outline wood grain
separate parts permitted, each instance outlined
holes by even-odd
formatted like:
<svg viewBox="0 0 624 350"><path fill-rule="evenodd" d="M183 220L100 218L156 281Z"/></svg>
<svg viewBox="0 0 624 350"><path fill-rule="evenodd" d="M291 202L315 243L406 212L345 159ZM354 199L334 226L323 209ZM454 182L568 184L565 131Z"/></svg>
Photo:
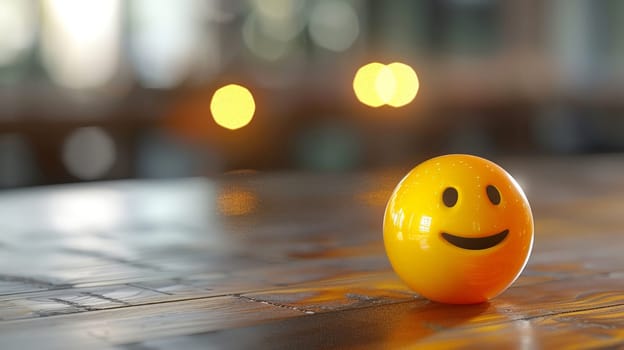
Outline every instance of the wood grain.
<svg viewBox="0 0 624 350"><path fill-rule="evenodd" d="M0 349L89 349L248 348L588 348L624 346L624 175L624 156L547 159L505 159L498 161L523 184L534 211L536 230L535 248L526 270L509 290L488 303L470 306L441 305L427 301L403 285L390 268L381 241L381 219L387 196L407 169L389 169L363 174L235 174L216 179L193 179L99 183L7 191L0 193Z"/></svg>

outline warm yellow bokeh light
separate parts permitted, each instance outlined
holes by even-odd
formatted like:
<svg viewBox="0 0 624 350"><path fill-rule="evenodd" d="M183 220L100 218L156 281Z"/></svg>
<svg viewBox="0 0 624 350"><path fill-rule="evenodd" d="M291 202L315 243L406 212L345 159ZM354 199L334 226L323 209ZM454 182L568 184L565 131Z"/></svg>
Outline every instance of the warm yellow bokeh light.
<svg viewBox="0 0 624 350"><path fill-rule="evenodd" d="M385 100L387 104L393 107L401 107L411 102L415 97L419 88L419 82L415 71L409 66L402 63L395 62L388 65L387 67L391 72L396 84L391 98Z"/></svg>
<svg viewBox="0 0 624 350"><path fill-rule="evenodd" d="M362 66L356 73L353 82L353 89L359 101L366 105L373 107L378 107L384 105L385 102L377 91L377 85L384 85L383 82L379 82L382 70L387 67L379 62L375 62Z"/></svg>
<svg viewBox="0 0 624 350"><path fill-rule="evenodd" d="M387 66L384 65L378 74L375 80L374 89L376 93L385 105L395 95L397 88L397 80L394 75L393 71Z"/></svg>
<svg viewBox="0 0 624 350"><path fill-rule="evenodd" d="M215 92L211 100L210 109L213 117L217 124L225 128L233 130L246 126L252 119L255 111L255 102L253 96L249 90L241 85L231 84L220 88Z"/></svg>
<svg viewBox="0 0 624 350"><path fill-rule="evenodd" d="M373 107L379 107L386 104L393 107L401 107L411 102L415 97L419 88L419 83L417 75L411 67L402 63L396 62L386 65L377 62L373 62L363 66L356 72L353 83L354 91L359 101L366 105Z"/></svg>

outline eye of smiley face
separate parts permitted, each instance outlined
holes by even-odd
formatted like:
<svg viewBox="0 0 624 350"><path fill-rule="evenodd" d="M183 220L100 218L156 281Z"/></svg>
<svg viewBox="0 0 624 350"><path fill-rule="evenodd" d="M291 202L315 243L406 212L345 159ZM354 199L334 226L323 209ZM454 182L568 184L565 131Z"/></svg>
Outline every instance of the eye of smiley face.
<svg viewBox="0 0 624 350"><path fill-rule="evenodd" d="M506 229L502 231L488 236L475 238L471 237L466 237L455 235L445 232L441 233L442 238L451 244L459 248L470 250L481 250L491 248L499 244L507 237L510 230ZM455 206L459 197L458 191L453 187L447 187L442 194L442 201L446 207L451 208ZM501 203L501 196L499 191L495 186L490 184L486 188L486 193L489 200L492 205L497 206Z"/></svg>

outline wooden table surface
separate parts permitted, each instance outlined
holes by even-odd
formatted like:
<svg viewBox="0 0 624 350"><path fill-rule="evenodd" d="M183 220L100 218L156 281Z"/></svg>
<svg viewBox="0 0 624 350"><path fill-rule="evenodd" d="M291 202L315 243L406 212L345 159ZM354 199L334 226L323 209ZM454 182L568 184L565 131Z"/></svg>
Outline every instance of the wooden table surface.
<svg viewBox="0 0 624 350"><path fill-rule="evenodd" d="M407 168L356 174L236 173L217 179L195 179L109 182L4 191L0 197L0 349L91 349L110 348L131 350L253 348L457 348L538 349L624 347L624 156L608 156L561 159L504 159L498 161L521 182L532 204L536 225L535 247L526 270L506 292L488 303L469 306L444 305L427 301L404 286L390 268L383 249L381 226L384 205L392 189Z"/></svg>

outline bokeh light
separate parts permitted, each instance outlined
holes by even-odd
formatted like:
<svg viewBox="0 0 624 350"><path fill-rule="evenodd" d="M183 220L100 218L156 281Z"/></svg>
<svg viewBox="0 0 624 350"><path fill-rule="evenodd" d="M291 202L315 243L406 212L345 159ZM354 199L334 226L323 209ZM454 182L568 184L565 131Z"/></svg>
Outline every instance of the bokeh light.
<svg viewBox="0 0 624 350"><path fill-rule="evenodd" d="M255 112L255 103L252 93L246 88L236 84L231 84L220 88L213 95L210 106L211 113L216 123L225 128L233 130L241 128L248 124L252 119Z"/></svg>
<svg viewBox="0 0 624 350"><path fill-rule="evenodd" d="M267 61L276 61L286 57L288 53L294 50L297 46L297 40L305 25L304 16L305 2L302 0L252 0L251 3L250 13L246 16L242 29L243 41L248 49L256 56Z"/></svg>
<svg viewBox="0 0 624 350"><path fill-rule="evenodd" d="M146 87L163 89L176 87L188 78L197 79L208 78L218 70L220 61L218 45L218 34L213 26L207 21L207 17L215 14L216 2L197 0L163 1L137 0L128 2L131 18L131 29L129 33L129 47L132 57L133 67L141 84Z"/></svg>
<svg viewBox="0 0 624 350"><path fill-rule="evenodd" d="M379 107L386 104L393 107L401 107L406 105L414 99L419 89L419 80L414 70L409 66L403 63L396 62L386 65L377 62L373 62L363 66L356 72L353 83L353 87L355 94L359 101L366 105L373 107Z"/></svg>
<svg viewBox="0 0 624 350"><path fill-rule="evenodd" d="M385 102L378 92L377 85L377 81L382 69L383 71L386 66L378 62L373 62L363 66L356 72L353 83L353 88L357 98L363 104L373 107L379 107L385 104Z"/></svg>
<svg viewBox="0 0 624 350"><path fill-rule="evenodd" d="M411 102L415 97L419 89L419 80L414 70L409 66L405 64L397 62L393 62L386 67L390 70L395 82L395 87L392 95L389 99L385 100L387 104L393 107L401 107Z"/></svg>
<svg viewBox="0 0 624 350"><path fill-rule="evenodd" d="M80 179L87 180L91 180L103 177L109 172L116 160L116 148L113 140L105 131L98 127L84 127L76 130L66 139L63 146L62 159L66 167L70 173Z"/></svg>
<svg viewBox="0 0 624 350"><path fill-rule="evenodd" d="M257 17L260 31L265 35L273 39L285 42L294 39L302 30L305 24L303 20L303 11L306 3L302 0L254 0L251 2L254 13Z"/></svg>
<svg viewBox="0 0 624 350"><path fill-rule="evenodd" d="M242 33L243 41L248 49L256 56L267 61L275 61L285 56L289 50L291 45L289 41L280 40L264 33L261 29L261 25L257 15L251 14L246 18L242 28Z"/></svg>
<svg viewBox="0 0 624 350"><path fill-rule="evenodd" d="M43 12L43 24L41 41L43 61L54 82L65 87L79 89L99 87L108 83L119 69L121 42L121 2L117 0L95 0L91 1L73 0L44 0L42 4Z"/></svg>
<svg viewBox="0 0 624 350"><path fill-rule="evenodd" d="M356 12L349 3L342 1L328 0L316 2L310 14L308 28L310 36L315 44L329 50L339 52L344 51L351 47L359 35L359 20Z"/></svg>
<svg viewBox="0 0 624 350"><path fill-rule="evenodd" d="M385 105L393 98L396 93L397 89L397 80L395 76L393 71L387 66L383 66L375 78L374 83L374 90L378 95Z"/></svg>
<svg viewBox="0 0 624 350"><path fill-rule="evenodd" d="M16 60L30 48L35 38L35 9L32 2L20 0L4 0L0 2L0 66L8 65Z"/></svg>

